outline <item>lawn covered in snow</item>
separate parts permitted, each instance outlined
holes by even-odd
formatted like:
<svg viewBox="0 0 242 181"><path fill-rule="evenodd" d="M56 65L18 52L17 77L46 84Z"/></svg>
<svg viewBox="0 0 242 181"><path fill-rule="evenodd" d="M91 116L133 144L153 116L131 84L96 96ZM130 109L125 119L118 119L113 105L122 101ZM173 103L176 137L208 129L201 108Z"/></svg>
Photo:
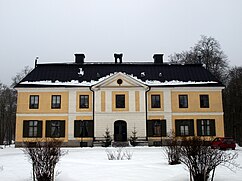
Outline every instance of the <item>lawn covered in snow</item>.
<svg viewBox="0 0 242 181"><path fill-rule="evenodd" d="M68 150L68 154L61 158L60 162L57 165L56 170L58 173L56 177L56 181L124 181L185 181L189 180L189 174L184 165L168 165L167 161L164 155L162 147L132 147L124 148L131 151L133 155L131 160L107 160L106 148L94 147L96 148L64 148L64 150ZM0 150L0 181L31 181L31 177L32 173L30 161L20 148L7 147ZM233 172L225 167L220 167L216 170L215 177L215 181L225 181L229 180L234 181L242 181L242 169L237 169ZM236 150L239 154L237 161L242 167L242 148L237 146ZM113 149L112 147L107 149Z"/></svg>

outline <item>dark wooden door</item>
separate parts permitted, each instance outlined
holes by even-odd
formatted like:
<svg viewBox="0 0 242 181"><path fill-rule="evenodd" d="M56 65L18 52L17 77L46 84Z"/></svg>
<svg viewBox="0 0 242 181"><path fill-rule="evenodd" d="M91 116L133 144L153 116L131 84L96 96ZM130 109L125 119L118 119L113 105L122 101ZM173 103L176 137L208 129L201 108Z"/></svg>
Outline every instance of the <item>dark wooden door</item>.
<svg viewBox="0 0 242 181"><path fill-rule="evenodd" d="M124 121L123 121L119 120L121 121L116 121L114 124L114 141L127 141L127 123Z"/></svg>

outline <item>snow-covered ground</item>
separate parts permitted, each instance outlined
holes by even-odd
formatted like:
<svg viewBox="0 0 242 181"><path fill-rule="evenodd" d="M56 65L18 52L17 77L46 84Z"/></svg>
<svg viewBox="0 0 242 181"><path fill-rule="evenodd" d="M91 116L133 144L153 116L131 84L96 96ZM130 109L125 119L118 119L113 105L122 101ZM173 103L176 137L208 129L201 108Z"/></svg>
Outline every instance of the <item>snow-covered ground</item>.
<svg viewBox="0 0 242 181"><path fill-rule="evenodd" d="M189 180L189 176L188 172L182 164L178 165L168 165L163 152L163 148L157 147L134 147L125 148L133 152L133 156L131 160L107 160L106 149L97 147L95 148L64 148L68 150L68 154L62 157L56 168L59 173L56 178L56 181L110 181L185 181ZM0 181L31 181L31 165L26 155L18 148L8 147L0 150ZM215 181L225 181L229 180L234 181L242 181L242 169L237 169L233 172L225 167L220 167L216 170L215 177ZM239 156L236 162L242 165L242 147L237 147L235 151L239 152Z"/></svg>

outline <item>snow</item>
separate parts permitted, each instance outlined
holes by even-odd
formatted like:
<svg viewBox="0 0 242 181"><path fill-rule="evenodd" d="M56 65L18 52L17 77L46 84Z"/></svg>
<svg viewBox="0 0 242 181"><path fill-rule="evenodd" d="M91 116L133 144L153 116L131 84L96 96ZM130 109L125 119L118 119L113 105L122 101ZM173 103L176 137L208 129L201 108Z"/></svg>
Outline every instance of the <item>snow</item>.
<svg viewBox="0 0 242 181"><path fill-rule="evenodd" d="M101 78L96 81L93 80L89 82L86 81L80 82L77 80L72 80L68 82L62 82L57 80L54 82L49 80L39 81L32 81L34 82L24 81L19 84L30 85L43 85L62 86L92 86L101 82L118 73L116 71L115 73L111 73L111 74ZM169 86L188 85L192 85L211 84L215 84L219 82L211 81L201 81L199 82L191 81L183 82L185 81L174 80L162 82L157 80L146 80L145 82L140 79L139 80L136 76L130 75L123 73L124 75L128 76L133 79L143 84L150 86ZM84 75L84 71L81 69L80 68L79 76L83 76ZM145 76L145 72L141 72L141 76L143 77Z"/></svg>
<svg viewBox="0 0 242 181"><path fill-rule="evenodd" d="M68 150L68 154L62 157L56 168L57 173L56 181L78 181L82 180L91 181L151 181L178 181L185 181L189 180L189 173L182 164L178 165L168 165L163 152L164 147L131 147L125 148L133 152L133 156L131 160L108 160L105 152L106 148L95 147L93 148L63 148L64 150ZM0 150L0 181L31 181L32 169L31 165L27 157L20 148L7 147ZM233 172L227 168L219 166L215 173L215 181L225 181L230 180L237 181L241 181L242 175L242 169L237 169ZM239 152L239 156L236 162L242 164L242 147L237 147L235 151ZM111 150L115 148L107 148Z"/></svg>

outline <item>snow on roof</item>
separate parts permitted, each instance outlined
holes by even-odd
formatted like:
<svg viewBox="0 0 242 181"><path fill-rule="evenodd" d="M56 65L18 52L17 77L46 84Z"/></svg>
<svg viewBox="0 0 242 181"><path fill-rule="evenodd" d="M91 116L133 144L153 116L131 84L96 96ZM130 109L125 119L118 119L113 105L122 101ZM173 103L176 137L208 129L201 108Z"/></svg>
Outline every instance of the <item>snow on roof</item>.
<svg viewBox="0 0 242 181"><path fill-rule="evenodd" d="M77 80L72 80L68 82L62 82L57 80L54 82L50 80L39 81L35 81L31 82L27 81L22 82L19 84L30 85L42 85L61 86L92 86L105 80L117 73L116 71L116 73L108 75L97 80L98 81L93 80L89 82L86 81L80 82ZM140 79L139 79L135 76L122 73L134 79L139 82L149 86L173 86L188 85L192 85L211 84L215 84L219 82L211 81L202 81L198 82L192 81L187 81L187 82L176 80L162 82L157 80L146 80L145 82Z"/></svg>

